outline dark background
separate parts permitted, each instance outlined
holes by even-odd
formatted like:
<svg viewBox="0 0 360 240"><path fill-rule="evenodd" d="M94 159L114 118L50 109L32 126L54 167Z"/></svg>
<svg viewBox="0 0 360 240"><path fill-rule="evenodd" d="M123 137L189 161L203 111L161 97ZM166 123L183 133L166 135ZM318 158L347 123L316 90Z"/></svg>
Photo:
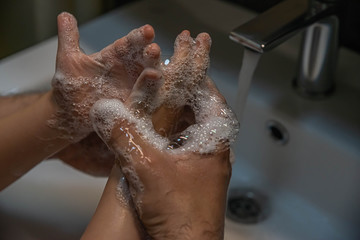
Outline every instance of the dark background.
<svg viewBox="0 0 360 240"><path fill-rule="evenodd" d="M57 35L57 29L56 16L63 11L69 12L75 15L79 24L85 23L96 17L105 13L115 8L123 6L134 0L0 0L0 59L26 48L51 37Z"/></svg>
<svg viewBox="0 0 360 240"><path fill-rule="evenodd" d="M33 45L57 34L56 19L57 14L63 11L67 11L73 13L77 18L80 25L111 10L136 1L137 0L0 0L0 59ZM339 36L341 45L345 46L360 53L360 0L340 0L340 4L338 12L340 20L340 32ZM234 7L243 6L260 13L268 9L283 0L220 0L232 3ZM172 0L162 0L167 1L170 5Z"/></svg>

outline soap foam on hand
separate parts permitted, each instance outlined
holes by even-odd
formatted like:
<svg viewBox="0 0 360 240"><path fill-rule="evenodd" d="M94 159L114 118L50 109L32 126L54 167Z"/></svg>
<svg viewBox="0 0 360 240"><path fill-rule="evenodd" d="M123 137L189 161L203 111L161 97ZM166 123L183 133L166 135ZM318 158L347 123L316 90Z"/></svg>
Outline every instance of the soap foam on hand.
<svg viewBox="0 0 360 240"><path fill-rule="evenodd" d="M151 119L151 114L145 115L137 115L122 102L116 99L103 99L96 102L91 111L91 118L95 129L105 142L109 142L115 139L111 139L113 131L120 131L120 134L124 134L128 135L125 141L129 140L127 147L120 147L112 146L113 150L124 158L127 163L122 168L123 173L125 174L130 184L129 191L140 217L142 214L142 197L146 189L136 170L132 165L133 160L131 156L136 152L141 156L140 160L146 164L148 156L143 155L143 150L140 145L133 141L131 134L123 129L132 127L141 137L143 141L160 151L175 156L190 152L194 153L203 154L214 153L228 149L230 145L234 140L239 130L239 125L233 113L220 97L212 94L210 89L205 87L196 90L196 97L193 101L195 108L196 123L190 126L178 135L187 137L183 145L175 149L168 149L172 142L167 138L162 136L155 131ZM127 103L131 106L136 105L139 101ZM119 198L123 202L128 197L124 196ZM118 196L122 196L123 192L119 192ZM144 104L151 104L150 101ZM124 126L119 126L122 122Z"/></svg>
<svg viewBox="0 0 360 240"><path fill-rule="evenodd" d="M206 70L209 64L209 57L210 39L206 39L208 35L199 35L195 42L188 33L184 32L175 41L175 53L170 63L161 67L163 81L147 81L147 84L143 84L144 77L138 79L128 99L124 102L117 99L102 99L96 102L91 109L90 116L95 130L111 147L116 153L122 156L125 162L121 163L122 170L128 179L130 194L140 216L142 211L142 198L145 188L134 166L139 160L144 165L151 161L146 154L152 149L142 149L142 145L137 143L128 130L135 131L147 145L167 155L176 157L187 153L204 154L215 153L227 150L239 131L239 124L234 114L220 95L212 82L206 75ZM190 107L194 115L195 121L183 131L175 134L182 143L177 142L175 147L174 141L156 132L152 121L153 113L164 105L176 109L186 106ZM122 135L121 142L113 137ZM140 158L134 160L134 154ZM173 121L179 121L176 117ZM169 116L161 116L166 118Z"/></svg>
<svg viewBox="0 0 360 240"><path fill-rule="evenodd" d="M210 61L209 55L211 43L211 39L209 35L205 33L199 34L196 39L193 39L188 31L183 31L177 38L175 42L175 52L169 63L161 65L162 71L164 74L164 86L159 90L157 106L164 104L175 109L186 105L190 107L194 113L195 117L195 124L191 125L183 132L178 135L186 137L185 145L172 151L175 153L181 151L189 151L203 153L208 153L215 152L219 147L226 148L234 141L239 130L239 125L234 114L226 104L224 99L218 95L218 92L212 81L206 74Z"/></svg>
<svg viewBox="0 0 360 240"><path fill-rule="evenodd" d="M117 123L124 120L135 128L135 131L141 135L143 139L157 149L172 154L180 154L188 151L203 154L211 153L229 148L230 144L234 141L239 130L239 124L232 110L226 105L221 97L214 95L209 87L208 81L212 81L208 77L203 84L199 84L197 88L193 88L187 94L187 99L172 103L175 108L183 105L185 101L194 111L196 123L190 126L182 132L177 135L182 136L186 136L186 140L183 145L178 148L170 150L168 147L171 143L169 139L160 135L154 130L151 119L151 114L140 116L136 116L133 111L123 104L124 103L116 99L103 99L96 102L93 107L91 113L91 117L96 130L106 142L110 141L112 131ZM141 103L148 106L152 109L156 109L159 105L159 100ZM127 104L131 106L138 104L138 100ZM136 95L141 95L141 93L136 93ZM165 99L161 95L160 99ZM123 151L122 154L127 154Z"/></svg>
<svg viewBox="0 0 360 240"><path fill-rule="evenodd" d="M102 98L105 94L113 98L122 99L122 97L125 93L125 91L116 91L110 86L112 85L111 80L104 77L95 77L91 78L87 77L58 77L63 75L58 72L54 76L53 86L57 94L56 101L60 108L53 119L48 120L49 126L55 128L63 130L64 134L63 138L69 139L73 142L76 142L92 131L92 124L88 116L92 105L100 98Z"/></svg>
<svg viewBox="0 0 360 240"><path fill-rule="evenodd" d="M160 51L152 42L154 35L154 31L151 26L146 25L132 31L126 36L116 41L99 52L91 55L87 55L80 51L79 42L79 35L76 20L71 14L64 13L59 15L59 20L58 24L59 32L59 44L56 65L56 72L52 82L54 99L59 108L53 118L48 121L48 126L62 131L62 135L58 138L63 138L73 142L77 142L93 131L92 124L89 116L89 112L93 104L98 100L104 98L115 98L123 101L128 97L135 82L144 68L156 66L159 62L159 57Z"/></svg>
<svg viewBox="0 0 360 240"><path fill-rule="evenodd" d="M116 122L122 119L133 125L136 131L141 134L142 138L157 149L162 151L166 151L176 154L182 153L188 151L203 154L210 153L229 148L230 144L234 141L239 130L239 124L234 114L226 104L224 99L220 96L211 79L206 76L206 71L209 65L210 60L209 55L211 40L208 34L202 33L194 40L188 31L183 31L177 38L175 42L175 52L169 63L160 67L163 74L163 82L162 86L152 86L150 92L148 87L144 87L140 89L133 89L132 96L129 102L125 106L122 102L115 99L104 99L97 102L92 109L91 114L94 126L98 133L103 137L106 142L110 141L111 134ZM181 107L188 106L192 109L195 116L195 123L190 126L182 132L177 136L186 136L184 143L178 148L169 150L170 139L162 136L155 131L152 122L152 113L163 105L176 109ZM139 105L146 106L148 113L137 116L129 107Z"/></svg>

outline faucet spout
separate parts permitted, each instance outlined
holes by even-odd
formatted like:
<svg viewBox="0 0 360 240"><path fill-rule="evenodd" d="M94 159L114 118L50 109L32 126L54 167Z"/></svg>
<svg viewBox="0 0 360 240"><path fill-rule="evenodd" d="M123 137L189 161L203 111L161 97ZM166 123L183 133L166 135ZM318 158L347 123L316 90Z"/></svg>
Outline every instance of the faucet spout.
<svg viewBox="0 0 360 240"><path fill-rule="evenodd" d="M282 2L261 14L255 18L233 30L230 34L230 39L243 45L248 48L260 53L270 50L283 42L304 28L321 19L334 13L336 8L335 1L325 1L315 0L311 1L307 0L287 0Z"/></svg>
<svg viewBox="0 0 360 240"><path fill-rule="evenodd" d="M298 66L298 72L293 85L302 96L313 98L321 98L328 95L334 88L334 83L333 79L337 56L338 42L338 20L335 15L339 1L340 0L286 0L235 29L230 34L230 39L241 44L245 47L260 53L270 50L305 28L302 46L302 50Z"/></svg>

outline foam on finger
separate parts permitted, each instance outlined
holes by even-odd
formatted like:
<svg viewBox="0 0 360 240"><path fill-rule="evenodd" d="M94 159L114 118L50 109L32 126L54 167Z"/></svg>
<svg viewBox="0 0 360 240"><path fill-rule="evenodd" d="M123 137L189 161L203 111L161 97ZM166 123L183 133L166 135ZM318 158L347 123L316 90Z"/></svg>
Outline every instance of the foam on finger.
<svg viewBox="0 0 360 240"><path fill-rule="evenodd" d="M195 114L196 123L190 126L183 132L180 135L188 137L185 143L179 150L183 152L186 151L197 152L201 154L213 153L221 150L228 149L235 140L239 130L239 124L234 113L225 103L222 99L215 95L211 95L209 89L204 86L204 88L198 90L195 102L192 103L192 108Z"/></svg>
<svg viewBox="0 0 360 240"><path fill-rule="evenodd" d="M141 134L142 138L146 141L151 143L155 147L158 149L162 149L168 144L168 140L162 137L155 132L152 126L151 119L147 116L137 116L132 110L127 108L124 103L116 99L103 99L96 102L92 108L90 114L94 128L98 134L102 137L104 141L108 143L112 140L111 137L114 131L120 131L119 129L115 129L114 126L118 123L125 120L127 124L132 124L137 132Z"/></svg>
<svg viewBox="0 0 360 240"><path fill-rule="evenodd" d="M160 55L161 51L159 46L156 43L152 43L145 47L143 54L144 64L145 67L157 68L160 64Z"/></svg>
<svg viewBox="0 0 360 240"><path fill-rule="evenodd" d="M77 22L74 16L69 13L65 12L64 12L58 15L58 51L58 52L67 51L65 52L72 51L78 51L79 49L79 34L77 26Z"/></svg>
<svg viewBox="0 0 360 240"><path fill-rule="evenodd" d="M139 28L132 30L126 37L131 45L136 45L144 47L145 46L151 43L155 35L154 34L154 30L151 26L147 24Z"/></svg>

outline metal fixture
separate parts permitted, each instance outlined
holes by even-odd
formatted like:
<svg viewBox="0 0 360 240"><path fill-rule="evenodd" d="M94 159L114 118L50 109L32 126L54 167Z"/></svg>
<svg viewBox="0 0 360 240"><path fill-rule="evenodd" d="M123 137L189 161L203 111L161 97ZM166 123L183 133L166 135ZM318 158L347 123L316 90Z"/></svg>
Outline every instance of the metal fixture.
<svg viewBox="0 0 360 240"><path fill-rule="evenodd" d="M241 44L246 47L260 53L271 50L301 30L307 28L304 34L301 57L298 67L298 73L294 80L294 84L301 94L306 96L313 97L323 96L332 91L334 84L333 79L337 56L338 42L338 20L335 15L339 1L319 0L287 0L282 2L246 23L233 30L230 34L230 39Z"/></svg>

